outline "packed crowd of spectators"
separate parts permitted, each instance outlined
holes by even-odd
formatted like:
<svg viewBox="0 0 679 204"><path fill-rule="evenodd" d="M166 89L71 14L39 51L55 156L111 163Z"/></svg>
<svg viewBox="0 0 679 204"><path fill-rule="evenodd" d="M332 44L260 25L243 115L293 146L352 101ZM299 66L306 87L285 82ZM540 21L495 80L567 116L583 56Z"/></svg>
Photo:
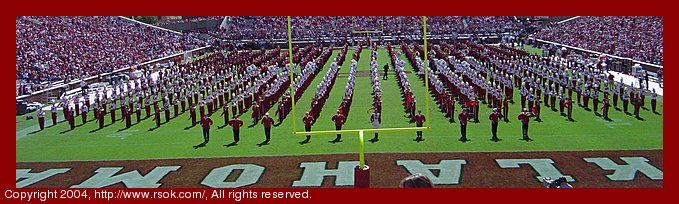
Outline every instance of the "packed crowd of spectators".
<svg viewBox="0 0 679 204"><path fill-rule="evenodd" d="M220 20L224 19L224 16L198 16L196 17L190 17L184 18L177 20L167 20L161 21L156 24L158 26L162 26L172 24L186 23L193 22L197 22L209 20Z"/></svg>
<svg viewBox="0 0 679 204"><path fill-rule="evenodd" d="M150 60L192 49L205 46L205 42L198 39L193 35L182 35L142 25L119 17L111 16L104 17L92 16L20 16L16 18L16 70L17 78L32 83L38 83L43 81L70 80L92 76L102 73L135 65Z"/></svg>
<svg viewBox="0 0 679 204"><path fill-rule="evenodd" d="M659 16L585 16L560 24L553 24L546 27L535 34L536 38L591 50L618 56L631 58L635 60L646 62L659 65L663 65L663 18Z"/></svg>
<svg viewBox="0 0 679 204"><path fill-rule="evenodd" d="M422 18L417 16L291 16L292 37L296 39L305 38L315 39L321 37L347 37L352 36L352 31L381 31L385 35L421 35L422 29ZM427 18L428 31L432 34L485 34L518 31L523 25L513 17L507 16L432 16ZM229 24L228 28L215 30L210 33L223 39L231 40L252 39L287 39L287 17L281 16L234 16L228 18Z"/></svg>

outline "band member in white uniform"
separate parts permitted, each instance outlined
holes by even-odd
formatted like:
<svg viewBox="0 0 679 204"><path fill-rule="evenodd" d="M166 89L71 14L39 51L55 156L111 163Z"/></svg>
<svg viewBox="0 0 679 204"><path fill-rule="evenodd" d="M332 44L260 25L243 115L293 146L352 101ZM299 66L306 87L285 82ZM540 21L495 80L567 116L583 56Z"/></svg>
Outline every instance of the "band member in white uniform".
<svg viewBox="0 0 679 204"><path fill-rule="evenodd" d="M372 123L374 129L379 129L381 121L381 114L377 112L373 112L370 119ZM369 141L374 143L375 142L379 141L378 136L378 132L375 132L374 134L374 138L370 139Z"/></svg>

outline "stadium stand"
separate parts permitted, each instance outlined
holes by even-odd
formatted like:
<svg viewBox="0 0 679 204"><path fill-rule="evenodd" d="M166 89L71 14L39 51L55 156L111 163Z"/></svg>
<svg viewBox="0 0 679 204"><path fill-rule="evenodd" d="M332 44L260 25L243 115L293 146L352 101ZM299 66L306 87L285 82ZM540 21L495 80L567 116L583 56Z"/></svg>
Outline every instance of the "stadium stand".
<svg viewBox="0 0 679 204"><path fill-rule="evenodd" d="M663 65L663 18L658 16L585 16L559 24L552 24L542 29L534 35L536 38L591 50L618 56L631 58L635 60L659 65Z"/></svg>
<svg viewBox="0 0 679 204"><path fill-rule="evenodd" d="M56 81L65 80L65 82L82 77L94 76L98 74L136 65L142 62L204 46L205 42L192 35L183 35L146 26L115 16L102 17L96 16L83 17L67 16L54 17L18 16L16 20L16 67L17 79L36 84L45 81ZM45 85L35 85L29 90L34 91Z"/></svg>
<svg viewBox="0 0 679 204"><path fill-rule="evenodd" d="M350 37L353 31L381 31L385 35L410 35L421 32L422 26L421 16L386 16L382 17L370 16L293 16L291 20L294 39L315 39L321 37ZM521 30L522 24L512 17L502 16L433 16L428 18L428 25L430 34L440 34L463 33L468 34L501 33ZM227 28L210 31L211 35L227 40L258 39L286 39L287 23L286 17L280 16L237 16L228 18L230 23Z"/></svg>

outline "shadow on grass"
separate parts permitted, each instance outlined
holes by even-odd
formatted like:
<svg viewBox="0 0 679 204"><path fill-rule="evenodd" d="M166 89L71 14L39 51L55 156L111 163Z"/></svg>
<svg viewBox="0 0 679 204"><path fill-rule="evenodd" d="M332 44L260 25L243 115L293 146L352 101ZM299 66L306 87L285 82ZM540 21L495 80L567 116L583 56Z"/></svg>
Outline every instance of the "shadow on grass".
<svg viewBox="0 0 679 204"><path fill-rule="evenodd" d="M259 147L263 147L261 146L269 145L269 141L266 141L266 140L256 145Z"/></svg>
<svg viewBox="0 0 679 204"><path fill-rule="evenodd" d="M239 145L237 143L239 142L234 142L236 141L232 142L223 146L227 147L231 147Z"/></svg>
<svg viewBox="0 0 679 204"><path fill-rule="evenodd" d="M202 142L204 143L201 143L192 147L195 149L201 148L206 146L206 142Z"/></svg>
<svg viewBox="0 0 679 204"><path fill-rule="evenodd" d="M147 130L148 132L153 131L159 128L161 126L158 126L150 128Z"/></svg>
<svg viewBox="0 0 679 204"><path fill-rule="evenodd" d="M43 130L38 129L38 130L33 131L29 133L27 133L27 135L34 134L39 132Z"/></svg>

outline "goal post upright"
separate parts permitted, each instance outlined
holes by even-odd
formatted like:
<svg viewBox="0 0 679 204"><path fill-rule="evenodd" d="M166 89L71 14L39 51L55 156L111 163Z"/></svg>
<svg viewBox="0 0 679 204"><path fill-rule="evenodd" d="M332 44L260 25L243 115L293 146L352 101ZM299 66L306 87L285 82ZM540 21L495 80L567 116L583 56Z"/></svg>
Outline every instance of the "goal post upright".
<svg viewBox="0 0 679 204"><path fill-rule="evenodd" d="M425 91L426 95L425 95L426 117L426 121L427 127L430 127L430 119L432 118L429 118L430 114L429 97L429 86L428 69L427 69L429 61L428 62L427 46L428 48L427 39L427 31L426 20L426 16L422 16L423 24L423 32L424 44L423 48L424 54L424 63L423 61L424 67L424 72L425 86L426 90Z"/></svg>
<svg viewBox="0 0 679 204"><path fill-rule="evenodd" d="M289 63L290 81L291 104L292 110L292 129L293 133L296 132L296 125L295 98L295 93L293 71L293 56L292 49L291 24L291 16L287 16L287 20L288 42Z"/></svg>

